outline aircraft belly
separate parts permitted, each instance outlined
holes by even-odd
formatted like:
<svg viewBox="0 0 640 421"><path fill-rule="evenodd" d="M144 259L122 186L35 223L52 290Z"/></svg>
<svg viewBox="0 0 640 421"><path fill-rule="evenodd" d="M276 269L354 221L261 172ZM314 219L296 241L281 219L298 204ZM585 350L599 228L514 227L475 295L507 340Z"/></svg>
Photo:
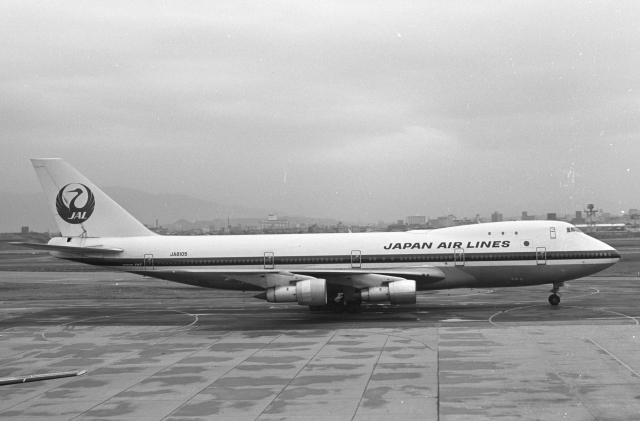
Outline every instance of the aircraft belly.
<svg viewBox="0 0 640 421"><path fill-rule="evenodd" d="M478 281L475 276L465 269L454 267L439 267L445 274L445 279L436 282L424 283L416 282L416 290L437 290L442 289L465 288L475 288L479 286Z"/></svg>
<svg viewBox="0 0 640 421"><path fill-rule="evenodd" d="M184 284L206 288L225 290L258 291L264 291L264 289L257 286L229 278L225 275L203 272L196 273L192 272L162 272L150 270L151 271L130 271L128 272L151 277L161 279Z"/></svg>
<svg viewBox="0 0 640 421"><path fill-rule="evenodd" d="M592 263L588 264L576 263L564 263L562 264L556 264L519 266L467 266L463 270L477 279L477 287L487 288L508 287L514 287L556 283L575 279L593 274L603 270L611 265L611 263ZM448 271L444 270L448 277L443 282L446 282L449 277ZM436 286L442 282L433 284Z"/></svg>

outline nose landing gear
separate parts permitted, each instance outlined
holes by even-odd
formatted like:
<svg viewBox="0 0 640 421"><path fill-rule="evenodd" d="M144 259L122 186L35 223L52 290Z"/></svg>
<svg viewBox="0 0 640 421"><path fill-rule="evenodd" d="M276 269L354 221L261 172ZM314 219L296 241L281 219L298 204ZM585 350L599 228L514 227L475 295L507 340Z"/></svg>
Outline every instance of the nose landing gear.
<svg viewBox="0 0 640 421"><path fill-rule="evenodd" d="M560 282L562 283L554 283L553 286L552 290L549 291L553 293L550 295L548 300L551 305L556 306L561 302L560 297L561 295L559 291L560 287L564 286L564 282Z"/></svg>

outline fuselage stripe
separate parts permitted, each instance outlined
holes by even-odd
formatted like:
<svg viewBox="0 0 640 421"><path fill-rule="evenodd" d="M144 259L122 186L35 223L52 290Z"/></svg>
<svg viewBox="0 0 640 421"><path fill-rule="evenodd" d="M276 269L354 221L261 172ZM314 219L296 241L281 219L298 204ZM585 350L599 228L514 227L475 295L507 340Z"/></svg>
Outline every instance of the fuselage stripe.
<svg viewBox="0 0 640 421"><path fill-rule="evenodd" d="M609 258L620 258L619 252L608 250L595 250L593 251L573 251L567 252L559 251L548 251L541 255L535 252L491 253L466 253L462 256L454 257L454 253L432 254L364 255L359 256L361 264L377 264L430 263L462 261L470 263L477 262L532 261L544 260L549 261L557 260L575 261ZM153 266L248 266L265 265L265 256L221 257L167 258L153 257ZM277 265L307 265L330 264L352 264L352 255L298 256L279 256L275 255L273 263ZM67 259L79 262L104 266L139 266L144 265L144 258L119 258L109 257L104 259L88 258L73 258Z"/></svg>

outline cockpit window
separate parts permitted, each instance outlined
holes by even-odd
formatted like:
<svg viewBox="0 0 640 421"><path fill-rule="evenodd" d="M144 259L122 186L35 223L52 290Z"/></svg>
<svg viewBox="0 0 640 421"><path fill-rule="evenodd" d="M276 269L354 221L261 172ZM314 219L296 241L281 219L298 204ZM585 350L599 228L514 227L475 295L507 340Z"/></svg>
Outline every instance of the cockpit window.
<svg viewBox="0 0 640 421"><path fill-rule="evenodd" d="M567 232L580 232L578 233L582 232L581 230L575 227L569 227L568 229L567 227Z"/></svg>

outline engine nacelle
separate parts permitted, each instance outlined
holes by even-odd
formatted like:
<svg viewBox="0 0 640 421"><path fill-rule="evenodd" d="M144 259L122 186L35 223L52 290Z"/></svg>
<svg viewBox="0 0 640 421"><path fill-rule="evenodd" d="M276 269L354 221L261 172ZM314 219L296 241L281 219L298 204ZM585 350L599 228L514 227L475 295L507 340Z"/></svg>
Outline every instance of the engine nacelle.
<svg viewBox="0 0 640 421"><path fill-rule="evenodd" d="M364 289L360 291L361 299L366 302L380 302L389 301L389 288L386 286L382 286L378 287L371 287Z"/></svg>
<svg viewBox="0 0 640 421"><path fill-rule="evenodd" d="M416 282L412 280L402 280L400 281L390 282L388 286L372 287L367 288L360 291L361 300L368 302L380 302L389 301L393 304L416 304Z"/></svg>
<svg viewBox="0 0 640 421"><path fill-rule="evenodd" d="M290 285L288 286L279 286L268 288L266 292L266 297L268 302L297 302L297 293L295 285Z"/></svg>
<svg viewBox="0 0 640 421"><path fill-rule="evenodd" d="M279 303L286 302L298 302L299 305L312 306L327 305L327 293L326 280L313 278L300 281L293 285L272 287L267 289L266 294L267 301Z"/></svg>
<svg viewBox="0 0 640 421"><path fill-rule="evenodd" d="M300 281L296 283L297 299L299 305L316 306L327 305L327 288L325 279L316 279L309 279Z"/></svg>
<svg viewBox="0 0 640 421"><path fill-rule="evenodd" d="M412 280L404 280L400 281L393 282L389 284L389 292L390 300L391 304L416 304L416 282Z"/></svg>

